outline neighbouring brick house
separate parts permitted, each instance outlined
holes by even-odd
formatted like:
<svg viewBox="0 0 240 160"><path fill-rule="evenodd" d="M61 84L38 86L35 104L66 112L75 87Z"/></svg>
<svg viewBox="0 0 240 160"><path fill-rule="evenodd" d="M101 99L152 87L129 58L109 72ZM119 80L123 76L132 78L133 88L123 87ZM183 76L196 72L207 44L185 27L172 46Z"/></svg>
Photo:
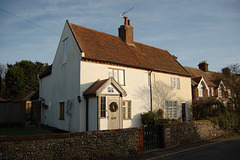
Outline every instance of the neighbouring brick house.
<svg viewBox="0 0 240 160"><path fill-rule="evenodd" d="M199 63L198 67L200 68L185 67L192 75L192 99L193 103L205 97L214 97L222 102L228 108L233 106L232 100L232 96L233 94L231 90L223 81L217 81L214 79L214 75L217 74L226 74L226 72L230 72L230 70L229 68L225 68L221 71L224 73L220 73L211 71L208 70L208 63L204 62Z"/></svg>
<svg viewBox="0 0 240 160"><path fill-rule="evenodd" d="M137 42L133 41L133 27L125 16L124 24L119 27L119 36L115 36L73 24L67 20L65 24L53 63L44 73L40 75L39 96L42 101L42 123L54 127L64 130L73 131L87 131L137 127L141 127L141 113L163 109L165 118L191 120L192 116L191 109L192 100L191 93L191 75L168 51Z"/></svg>

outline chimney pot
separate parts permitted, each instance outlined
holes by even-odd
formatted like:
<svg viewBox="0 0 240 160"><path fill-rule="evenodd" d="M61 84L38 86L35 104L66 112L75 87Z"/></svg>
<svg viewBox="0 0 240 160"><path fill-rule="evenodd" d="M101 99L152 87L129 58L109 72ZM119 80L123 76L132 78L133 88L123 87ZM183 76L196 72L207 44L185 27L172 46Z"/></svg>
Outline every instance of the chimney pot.
<svg viewBox="0 0 240 160"><path fill-rule="evenodd" d="M128 21L128 19L127 21L128 17L124 17L124 25L127 25Z"/></svg>
<svg viewBox="0 0 240 160"><path fill-rule="evenodd" d="M128 25L131 26L130 21L129 19L128 21Z"/></svg>

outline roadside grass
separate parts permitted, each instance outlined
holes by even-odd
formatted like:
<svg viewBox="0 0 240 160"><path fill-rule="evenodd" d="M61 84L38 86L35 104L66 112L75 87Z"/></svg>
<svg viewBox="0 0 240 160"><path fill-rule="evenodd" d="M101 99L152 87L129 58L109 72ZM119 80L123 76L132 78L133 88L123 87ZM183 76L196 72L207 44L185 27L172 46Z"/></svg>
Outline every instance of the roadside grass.
<svg viewBox="0 0 240 160"><path fill-rule="evenodd" d="M0 128L0 137L14 136L18 136L31 135L35 135L35 133L31 130L29 128L25 128L15 127L17 128L13 127L15 128Z"/></svg>
<svg viewBox="0 0 240 160"><path fill-rule="evenodd" d="M54 128L48 126L40 125L42 126L28 127L12 127L6 128L8 127L1 128L0 126L0 137L17 136L22 136L39 135L43 135L56 134L67 133L69 132L65 131Z"/></svg>

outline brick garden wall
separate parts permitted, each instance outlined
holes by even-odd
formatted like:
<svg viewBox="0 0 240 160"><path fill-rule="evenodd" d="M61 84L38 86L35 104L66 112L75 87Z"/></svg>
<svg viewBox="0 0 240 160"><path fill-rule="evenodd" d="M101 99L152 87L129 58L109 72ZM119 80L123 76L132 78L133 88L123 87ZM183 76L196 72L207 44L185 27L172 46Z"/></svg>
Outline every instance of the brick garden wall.
<svg viewBox="0 0 240 160"><path fill-rule="evenodd" d="M0 137L0 159L124 159L131 156L142 153L143 145L143 132L142 128L132 128L130 129L115 130L101 131L97 131L81 133L68 133L55 135L33 136L11 137Z"/></svg>
<svg viewBox="0 0 240 160"><path fill-rule="evenodd" d="M177 124L164 125L164 144L165 148L170 148L175 147L182 144L191 143L202 141L205 141L217 138L222 136L226 133L224 131L220 129L220 128L209 121L205 120L203 121L196 121L183 123Z"/></svg>
<svg viewBox="0 0 240 160"><path fill-rule="evenodd" d="M124 159L143 153L143 128L131 128L129 129L125 129L101 131L96 131L80 133L68 133L52 135L34 136L10 137L0 137L0 159ZM190 122L175 124L164 125L164 148L171 148L183 144L209 140L223 136L226 133L209 121L193 121L195 122Z"/></svg>

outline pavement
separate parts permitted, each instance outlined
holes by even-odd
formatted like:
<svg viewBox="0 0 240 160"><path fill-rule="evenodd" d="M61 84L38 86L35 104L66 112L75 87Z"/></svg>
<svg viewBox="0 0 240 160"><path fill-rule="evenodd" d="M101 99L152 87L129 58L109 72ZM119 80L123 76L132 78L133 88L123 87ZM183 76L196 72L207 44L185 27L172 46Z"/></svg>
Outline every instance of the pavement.
<svg viewBox="0 0 240 160"><path fill-rule="evenodd" d="M129 159L137 159L142 160L149 159L147 160L166 159L181 159L179 156L182 157L186 157L182 159L187 159L188 159L188 156L197 157L193 159L199 159L199 155L196 154L196 153L200 154L200 150L201 150L203 154L213 154L216 151L213 151L214 149L216 150L218 145L226 146L227 145L221 143L229 143L235 141L236 141L239 149L240 135L236 135L230 137L217 139L209 141L201 142L197 143L187 144L182 145L175 148L167 149L157 149L149 151L147 151L140 155L138 155ZM240 152L235 152L234 154L240 159ZM220 159L224 159L224 157L220 155L222 153L218 154L220 157ZM214 159L216 159L216 157L215 156L217 155L212 155L211 156L215 157ZM211 150L211 153L206 153L209 152L210 152ZM195 154L197 155L193 155L193 154ZM213 148L211 149L208 148ZM203 150L205 149L206 151ZM228 149L223 149L226 150Z"/></svg>

